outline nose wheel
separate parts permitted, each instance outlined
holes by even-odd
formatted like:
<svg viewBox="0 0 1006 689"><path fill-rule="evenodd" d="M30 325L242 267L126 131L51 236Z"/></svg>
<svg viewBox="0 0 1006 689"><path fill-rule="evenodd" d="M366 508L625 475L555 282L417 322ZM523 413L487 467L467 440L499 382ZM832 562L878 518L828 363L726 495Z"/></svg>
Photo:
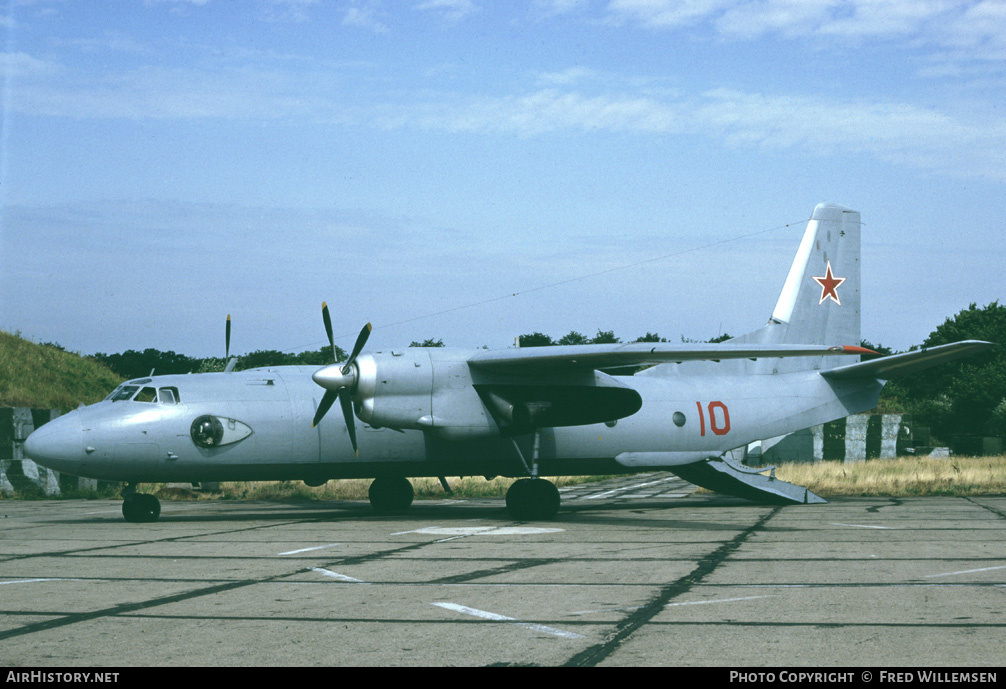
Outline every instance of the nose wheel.
<svg viewBox="0 0 1006 689"><path fill-rule="evenodd" d="M160 516L161 508L159 500L154 495L136 493L135 485L129 483L122 493L123 498L122 513L124 518L127 522L142 523L155 522Z"/></svg>
<svg viewBox="0 0 1006 689"><path fill-rule="evenodd" d="M402 513L412 504L414 496L414 490L410 481L403 477L378 477L373 480L369 490L369 500L374 510L381 515Z"/></svg>

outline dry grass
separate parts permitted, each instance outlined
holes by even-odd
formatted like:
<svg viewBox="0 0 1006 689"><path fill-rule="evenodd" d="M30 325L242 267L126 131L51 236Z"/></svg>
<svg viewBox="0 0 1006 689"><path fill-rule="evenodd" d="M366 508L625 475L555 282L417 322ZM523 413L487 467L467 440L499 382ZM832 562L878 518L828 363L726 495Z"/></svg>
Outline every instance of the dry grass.
<svg viewBox="0 0 1006 689"><path fill-rule="evenodd" d="M878 459L852 463L831 462L779 464L775 475L783 480L807 487L822 497L845 496L887 496L898 497L948 495L955 496L1006 495L1006 455L999 456L971 457L955 456L946 458L926 457L904 457L896 459Z"/></svg>
<svg viewBox="0 0 1006 689"><path fill-rule="evenodd" d="M214 493L196 491L159 484L142 486L141 491L155 494L163 500L209 499L282 500L367 500L371 479L343 479L330 481L323 486L310 487L299 481L265 482L225 482L220 484L220 492ZM447 478L455 498L503 497L515 479L499 477L489 480L482 477ZM437 478L411 478L416 499L440 499L447 496ZM552 482L561 487L603 480L610 476L583 476L579 477L548 477Z"/></svg>
<svg viewBox="0 0 1006 689"><path fill-rule="evenodd" d="M908 457L847 463L831 462L779 464L775 475L783 480L807 487L822 497L849 496L888 496L893 497L1006 495L1006 455L982 457L952 457L948 458ZM299 481L221 483L221 493L209 494L184 490L147 487L146 492L156 492L163 499L189 499L195 497L233 499L368 500L369 479L331 480L321 487L309 487ZM488 481L482 477L448 478L455 498L503 497L515 479L499 477ZM416 499L438 499L446 497L437 478L412 478ZM609 475L590 477L548 477L560 487L608 479Z"/></svg>
<svg viewBox="0 0 1006 689"><path fill-rule="evenodd" d="M822 497L853 496L909 497L916 496L975 496L1006 495L1006 455L983 457L956 457L944 458L910 457L849 463L833 462L779 464L775 475L783 480L807 487ZM301 500L305 501L354 500L366 501L371 480L367 479L331 480L321 487L310 487L299 481L265 482L221 482L219 492L199 491L173 484L143 484L140 491L154 494L163 500ZM497 477L490 481L480 477L447 478L455 498L502 498L515 479ZM446 496L437 478L411 478L417 499L442 499ZM117 498L122 486L106 485L100 491L64 490L63 498ZM559 487L604 480L611 476L588 476L584 477L548 477ZM13 499L47 499L39 489L16 491Z"/></svg>

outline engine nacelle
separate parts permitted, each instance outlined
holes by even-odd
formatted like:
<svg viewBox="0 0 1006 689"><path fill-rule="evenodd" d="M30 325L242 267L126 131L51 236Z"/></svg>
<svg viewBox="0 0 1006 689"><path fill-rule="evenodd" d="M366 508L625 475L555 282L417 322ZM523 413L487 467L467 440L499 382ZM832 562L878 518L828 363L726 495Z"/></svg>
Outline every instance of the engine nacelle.
<svg viewBox="0 0 1006 689"><path fill-rule="evenodd" d="M373 426L401 429L420 429L424 427L419 420L432 415L433 368L429 356L422 348L409 349L360 355L357 359L358 381L353 397L357 418Z"/></svg>
<svg viewBox="0 0 1006 689"><path fill-rule="evenodd" d="M356 417L372 426L433 431L446 440L461 440L497 436L501 429L486 408L472 384L471 374L467 361L472 351L447 348L416 348L360 355L357 359L358 381L353 390Z"/></svg>
<svg viewBox="0 0 1006 689"><path fill-rule="evenodd" d="M533 372L524 376L474 374L468 362L472 351L435 348L410 348L358 356L354 365L357 370L353 393L356 417L372 426L433 431L446 440L462 440L530 432L537 428L591 424L611 421L636 413L642 404L639 393L611 377L596 371L564 372L553 379Z"/></svg>

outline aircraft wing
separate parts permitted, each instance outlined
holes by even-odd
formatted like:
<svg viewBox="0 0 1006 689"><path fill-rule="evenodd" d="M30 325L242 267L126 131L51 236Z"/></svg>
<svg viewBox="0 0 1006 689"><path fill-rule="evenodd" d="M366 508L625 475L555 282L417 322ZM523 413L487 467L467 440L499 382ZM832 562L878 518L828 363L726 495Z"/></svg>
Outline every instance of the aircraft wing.
<svg viewBox="0 0 1006 689"><path fill-rule="evenodd" d="M880 358L839 367L820 372L822 376L835 379L875 378L885 380L921 371L941 363L968 356L998 346L994 343L977 340L968 340Z"/></svg>
<svg viewBox="0 0 1006 689"><path fill-rule="evenodd" d="M479 352L468 359L469 366L483 371L504 374L524 373L539 370L555 373L563 371L605 369L627 366L637 366L700 360L746 359L838 355L875 354L872 350L857 346L732 344L726 343L706 344L629 343L623 344L551 346Z"/></svg>

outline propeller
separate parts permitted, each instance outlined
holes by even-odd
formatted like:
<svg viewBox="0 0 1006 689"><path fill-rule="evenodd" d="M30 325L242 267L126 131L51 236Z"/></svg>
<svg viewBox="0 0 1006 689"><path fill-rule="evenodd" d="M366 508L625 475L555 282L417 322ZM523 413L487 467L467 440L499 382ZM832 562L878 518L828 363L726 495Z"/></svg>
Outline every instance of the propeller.
<svg viewBox="0 0 1006 689"><path fill-rule="evenodd" d="M352 398L353 390L358 380L358 372L353 363L365 345L372 329L371 323L367 323L360 332L350 355L345 364L340 367L336 361L331 365L319 370L312 376L314 381L326 390L319 405L311 426L316 427L331 408L338 397L353 448L358 453ZM335 355L335 346L331 319L327 303L323 302L322 315L327 337L332 348L334 361Z"/></svg>
<svg viewBox="0 0 1006 689"><path fill-rule="evenodd" d="M225 331L225 367L224 372L228 373L232 372L237 362L237 358L231 359L229 355L230 342L231 338L231 316L229 313L227 316Z"/></svg>

